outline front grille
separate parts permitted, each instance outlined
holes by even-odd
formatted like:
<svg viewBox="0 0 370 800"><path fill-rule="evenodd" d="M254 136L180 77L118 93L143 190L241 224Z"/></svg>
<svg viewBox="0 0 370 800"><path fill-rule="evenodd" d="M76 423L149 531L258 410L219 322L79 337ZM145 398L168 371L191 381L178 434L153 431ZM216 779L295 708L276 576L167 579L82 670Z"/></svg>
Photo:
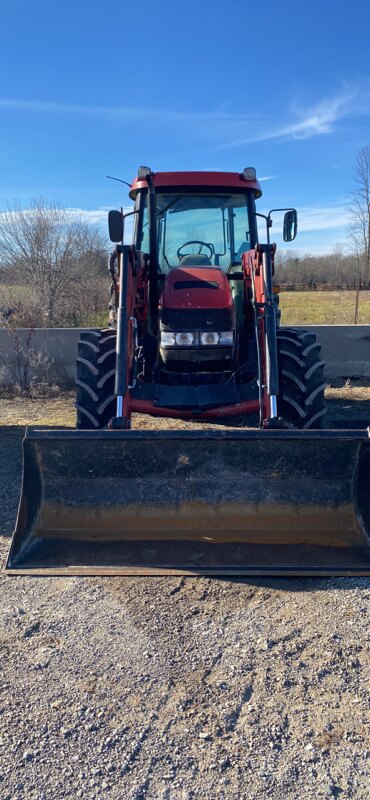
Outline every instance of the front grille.
<svg viewBox="0 0 370 800"><path fill-rule="evenodd" d="M177 331L225 331L234 329L233 311L230 309L173 309L163 308L161 312L160 321L162 330Z"/></svg>

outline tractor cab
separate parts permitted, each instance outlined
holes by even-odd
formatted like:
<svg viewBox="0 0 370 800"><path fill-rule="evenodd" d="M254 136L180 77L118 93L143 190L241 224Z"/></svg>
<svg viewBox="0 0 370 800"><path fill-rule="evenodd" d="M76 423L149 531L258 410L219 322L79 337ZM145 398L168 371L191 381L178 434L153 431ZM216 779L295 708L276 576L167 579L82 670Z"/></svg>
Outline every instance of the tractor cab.
<svg viewBox="0 0 370 800"><path fill-rule="evenodd" d="M238 340L238 329L243 323L243 287L241 267L242 254L253 248L257 240L255 209L255 197L261 194L258 182L250 180L254 175L224 173L159 173L151 176L150 184L139 179L133 184L131 195L135 200L136 221L134 243L137 250L149 254L152 267L151 290L157 288L157 296L152 306L152 316L156 313L154 306L158 302L158 358L163 380L174 379L174 373L197 373L197 382L201 374L212 369L213 379L224 380L235 365Z"/></svg>
<svg viewBox="0 0 370 800"><path fill-rule="evenodd" d="M179 184L176 188L157 186L151 201L147 188L136 191L135 209L137 213L137 222L135 230L135 245L137 249L149 253L153 256L151 224L155 226L156 256L159 275L167 274L175 266L219 267L227 273L232 267L241 263L242 253L251 249L257 241L254 200L256 192L247 186L245 181L241 181L239 175L233 176L238 186L206 185L210 179L208 173L190 173L188 178L179 177ZM195 174L198 181L202 180L204 185L193 186Z"/></svg>

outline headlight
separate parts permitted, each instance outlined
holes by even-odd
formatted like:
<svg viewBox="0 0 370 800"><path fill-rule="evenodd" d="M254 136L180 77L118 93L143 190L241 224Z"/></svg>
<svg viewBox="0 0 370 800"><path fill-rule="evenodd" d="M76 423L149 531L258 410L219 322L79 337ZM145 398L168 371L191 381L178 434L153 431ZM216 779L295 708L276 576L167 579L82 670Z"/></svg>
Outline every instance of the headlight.
<svg viewBox="0 0 370 800"><path fill-rule="evenodd" d="M160 341L162 346L165 347L170 347L175 345L176 341L174 332L169 332L161 331L161 336Z"/></svg>
<svg viewBox="0 0 370 800"><path fill-rule="evenodd" d="M160 338L160 343L163 348L172 347L182 347L205 346L232 346L234 343L234 331L214 332L215 331L200 332L183 332L161 331Z"/></svg>
<svg viewBox="0 0 370 800"><path fill-rule="evenodd" d="M219 335L219 344L222 345L227 345L232 346L234 343L234 331L226 331L224 332L220 332Z"/></svg>
<svg viewBox="0 0 370 800"><path fill-rule="evenodd" d="M191 346L196 343L196 334L192 332L180 332L175 334L176 345L181 346Z"/></svg>
<svg viewBox="0 0 370 800"><path fill-rule="evenodd" d="M198 343L198 334L191 332L169 332L161 331L161 337L160 341L162 347L167 347L180 346L187 347L192 346Z"/></svg>
<svg viewBox="0 0 370 800"><path fill-rule="evenodd" d="M203 345L208 345L215 346L215 345L232 346L234 343L234 331L226 331L224 332L205 332L200 334L200 343Z"/></svg>
<svg viewBox="0 0 370 800"><path fill-rule="evenodd" d="M219 333L217 332L212 332L208 331L210 332L204 332L200 334L200 343L203 345L218 345L219 343Z"/></svg>

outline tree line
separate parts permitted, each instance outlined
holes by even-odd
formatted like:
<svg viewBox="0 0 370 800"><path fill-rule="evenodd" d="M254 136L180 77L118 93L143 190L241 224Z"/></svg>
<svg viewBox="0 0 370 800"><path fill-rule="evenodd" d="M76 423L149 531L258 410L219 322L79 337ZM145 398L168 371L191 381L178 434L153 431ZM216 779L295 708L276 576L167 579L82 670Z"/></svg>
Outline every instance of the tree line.
<svg viewBox="0 0 370 800"><path fill-rule="evenodd" d="M368 275L362 260L357 258L355 253L345 253L337 246L332 253L318 256L309 254L299 256L288 251L277 251L275 258L275 279L282 289L293 291L329 290L369 289L370 285Z"/></svg>

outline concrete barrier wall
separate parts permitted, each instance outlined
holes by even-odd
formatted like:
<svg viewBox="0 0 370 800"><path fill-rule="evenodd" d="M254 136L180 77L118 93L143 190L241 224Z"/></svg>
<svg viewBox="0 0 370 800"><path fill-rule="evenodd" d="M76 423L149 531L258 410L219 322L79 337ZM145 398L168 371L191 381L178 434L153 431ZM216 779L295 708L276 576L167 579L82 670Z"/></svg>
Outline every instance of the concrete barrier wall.
<svg viewBox="0 0 370 800"><path fill-rule="evenodd" d="M60 329L35 329L31 330L23 329L12 330L8 329L0 329L0 386L19 385L24 388L31 383L40 383L55 384L63 388L73 388L75 378L77 347L81 330L72 328Z"/></svg>
<svg viewBox="0 0 370 800"><path fill-rule="evenodd" d="M316 334L318 340L322 346L321 354L326 366L326 378L342 377L349 378L357 377L370 379L370 325L321 325L319 326L305 326L304 329L309 330Z"/></svg>
<svg viewBox="0 0 370 800"><path fill-rule="evenodd" d="M31 382L40 383L56 384L64 388L72 388L75 380L75 361L77 353L77 346L81 329L36 329L32 331L21 329L14 331L7 329L0 329L0 386L20 385L25 386ZM353 325L333 326L305 326L315 334L322 345L322 357L326 364L326 375L328 379L338 377L351 378L356 377L370 379L370 325Z"/></svg>

